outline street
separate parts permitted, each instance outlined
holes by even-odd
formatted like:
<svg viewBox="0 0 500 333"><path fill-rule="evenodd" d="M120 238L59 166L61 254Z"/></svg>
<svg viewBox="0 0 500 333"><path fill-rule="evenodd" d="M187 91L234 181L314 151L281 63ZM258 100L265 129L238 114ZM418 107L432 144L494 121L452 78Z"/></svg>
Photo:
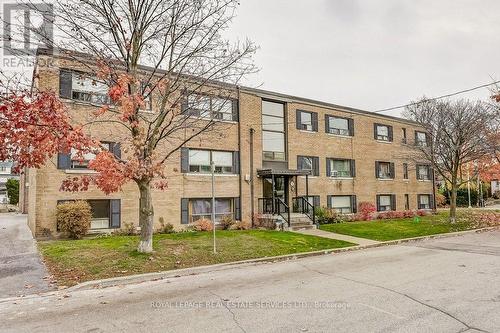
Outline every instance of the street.
<svg viewBox="0 0 500 333"><path fill-rule="evenodd" d="M495 231L398 245L276 263L237 266L214 272L116 287L68 292L60 291L44 297L35 296L0 302L1 332L118 332L122 331L145 332L317 332L500 332L500 231Z"/></svg>

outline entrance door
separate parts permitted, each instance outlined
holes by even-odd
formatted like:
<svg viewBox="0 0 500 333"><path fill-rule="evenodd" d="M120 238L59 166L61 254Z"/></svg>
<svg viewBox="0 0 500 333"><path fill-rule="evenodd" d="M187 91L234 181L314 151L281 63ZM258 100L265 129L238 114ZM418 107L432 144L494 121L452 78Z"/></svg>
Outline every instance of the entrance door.
<svg viewBox="0 0 500 333"><path fill-rule="evenodd" d="M265 198L273 198L273 190L274 192L274 197L282 199L288 206L288 179L284 176L274 176L274 188L272 182L272 178L263 178L263 194Z"/></svg>

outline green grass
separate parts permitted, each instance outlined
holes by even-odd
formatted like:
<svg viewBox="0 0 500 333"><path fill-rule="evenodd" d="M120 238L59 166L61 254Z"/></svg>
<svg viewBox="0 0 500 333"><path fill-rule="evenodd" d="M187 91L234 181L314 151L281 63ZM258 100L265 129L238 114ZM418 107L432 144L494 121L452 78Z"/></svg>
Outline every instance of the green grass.
<svg viewBox="0 0 500 333"><path fill-rule="evenodd" d="M413 218L401 219L395 219L379 220L322 225L319 229L336 233L380 241L385 241L423 236L453 232L467 230L473 228L471 223L459 219L454 225L448 222L448 212L441 212L435 215L430 215L419 218L419 222L415 222Z"/></svg>
<svg viewBox="0 0 500 333"><path fill-rule="evenodd" d="M63 240L39 242L39 248L49 269L56 279L59 285L73 285L79 282L97 279L142 273L153 272L257 258L344 247L355 245L347 242L288 232L256 230L246 231L217 231L217 254L212 253L213 238L211 232L189 232L173 234L159 234L154 236L154 246L155 252L151 254L141 254L136 251L138 236L113 236L79 240Z"/></svg>

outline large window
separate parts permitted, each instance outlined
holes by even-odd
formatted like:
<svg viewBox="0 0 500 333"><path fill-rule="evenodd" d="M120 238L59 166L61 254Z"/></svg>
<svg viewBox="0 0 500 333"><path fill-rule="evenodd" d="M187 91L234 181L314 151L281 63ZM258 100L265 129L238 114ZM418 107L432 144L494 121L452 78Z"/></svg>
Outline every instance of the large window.
<svg viewBox="0 0 500 333"><path fill-rule="evenodd" d="M90 161L95 159L96 155L93 153L86 153L80 156L74 148L72 148L71 151L71 163L70 168L73 169L88 169L88 166ZM110 150L110 143L101 143L101 144L105 149Z"/></svg>
<svg viewBox="0 0 500 333"><path fill-rule="evenodd" d="M317 113L313 112L305 111L301 110L297 110L296 115L297 129L308 131L317 131L318 129L318 124Z"/></svg>
<svg viewBox="0 0 500 333"><path fill-rule="evenodd" d="M91 225L91 229L105 229L110 228L110 200L89 200L88 202L91 207L92 213Z"/></svg>
<svg viewBox="0 0 500 333"><path fill-rule="evenodd" d="M212 199L208 198L204 199L190 199L190 222L194 222L200 219L206 219L211 220L212 208ZM215 222L218 223L224 216L228 216L234 218L234 210L233 199L229 198L215 198Z"/></svg>
<svg viewBox="0 0 500 333"><path fill-rule="evenodd" d="M426 147L428 146L428 142L427 135L425 132L415 131L415 144L418 146L422 147Z"/></svg>
<svg viewBox="0 0 500 333"><path fill-rule="evenodd" d="M374 124L374 138L377 140L381 141L392 142L393 140L393 130L392 126L380 124Z"/></svg>
<svg viewBox="0 0 500 333"><path fill-rule="evenodd" d="M354 160L346 159L327 159L327 176L335 178L350 178L355 176Z"/></svg>
<svg viewBox="0 0 500 333"><path fill-rule="evenodd" d="M348 118L336 117L327 115L325 118L326 122L326 132L332 134L348 136L353 136L353 120Z"/></svg>
<svg viewBox="0 0 500 333"><path fill-rule="evenodd" d="M233 104L237 102L231 99L212 96L192 93L187 97L187 104L185 107L185 111L190 115L200 117L206 119L236 121L236 115L234 110L235 106Z"/></svg>
<svg viewBox="0 0 500 333"><path fill-rule="evenodd" d="M394 179L395 177L395 170L394 163L386 162L381 162L377 161L375 164L376 177L379 179Z"/></svg>
<svg viewBox="0 0 500 333"><path fill-rule="evenodd" d="M418 209L431 209L431 195L427 194L420 194L422 195L418 195Z"/></svg>
<svg viewBox="0 0 500 333"><path fill-rule="evenodd" d="M99 81L95 78L91 77L81 73L72 72L72 99L87 102L98 104L106 104L111 102L108 95L108 86L103 82Z"/></svg>
<svg viewBox="0 0 500 333"><path fill-rule="evenodd" d="M298 156L297 159L297 169L300 170L305 170L310 171L312 176L319 176L319 159L318 157L306 156Z"/></svg>
<svg viewBox="0 0 500 333"><path fill-rule="evenodd" d="M285 145L285 128L284 105L285 104L267 101L262 101L262 129L263 151L263 160L275 160L282 161L286 160Z"/></svg>
<svg viewBox="0 0 500 333"><path fill-rule="evenodd" d="M355 196L338 196L334 195L336 196L329 196L329 200L328 205L339 213L343 214L347 214L354 213L356 209L355 208Z"/></svg>
<svg viewBox="0 0 500 333"><path fill-rule="evenodd" d="M429 165L417 165L417 179L420 180L431 180L431 169Z"/></svg>
<svg viewBox="0 0 500 333"><path fill-rule="evenodd" d="M396 209L395 196L396 195L377 195L377 210L380 211L387 211L394 210Z"/></svg>
<svg viewBox="0 0 500 333"><path fill-rule="evenodd" d="M227 173L225 174L235 173L235 170L233 158L233 152L217 151L203 150L199 150L189 149L189 172L196 173L211 173L211 161L215 162L214 163L215 173Z"/></svg>

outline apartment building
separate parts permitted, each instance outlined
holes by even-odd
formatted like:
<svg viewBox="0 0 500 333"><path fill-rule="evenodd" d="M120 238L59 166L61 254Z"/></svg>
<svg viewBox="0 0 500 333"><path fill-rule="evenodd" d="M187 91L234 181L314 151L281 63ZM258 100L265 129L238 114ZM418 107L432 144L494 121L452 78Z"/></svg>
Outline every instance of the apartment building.
<svg viewBox="0 0 500 333"><path fill-rule="evenodd" d="M156 225L162 219L180 229L204 217L211 218L211 161L215 163L216 220L228 215L238 220L252 221L259 214L275 214L290 224L291 214L303 214L312 220L310 207L327 206L347 214L356 212L359 202L373 202L379 210L431 209L433 205L433 174L428 164L416 162L410 155L410 145L427 145L426 135L414 122L380 114L263 90L243 87L233 87L235 92L228 105L214 113L209 106L219 102L217 96L199 96L183 106L196 117L212 117L220 123L221 130L204 133L187 144L167 161L168 190L154 190L153 195ZM121 192L106 195L95 188L79 193L61 192L59 188L62 180L69 176L91 173L86 167L92 155L86 156L86 161L74 159L71 154L58 154L42 168L26 170L21 180L21 206L29 215L29 225L35 237L58 237L55 215L57 203L80 199L89 201L93 211L92 232L109 232L128 224L138 224L138 191L135 184L127 184ZM75 121L82 121L97 109L107 95L76 72L84 70L63 55L52 56L39 52L34 84L41 89L50 89L60 93ZM119 138L120 129L108 124L96 124L87 130L95 137L108 144L111 151L118 155L122 155ZM146 112L155 113L154 107Z"/></svg>
<svg viewBox="0 0 500 333"><path fill-rule="evenodd" d="M9 179L17 179L20 177L19 176L12 173L12 169L13 165L12 162L2 161L0 161L0 204L5 204L9 203L9 201L6 184Z"/></svg>

